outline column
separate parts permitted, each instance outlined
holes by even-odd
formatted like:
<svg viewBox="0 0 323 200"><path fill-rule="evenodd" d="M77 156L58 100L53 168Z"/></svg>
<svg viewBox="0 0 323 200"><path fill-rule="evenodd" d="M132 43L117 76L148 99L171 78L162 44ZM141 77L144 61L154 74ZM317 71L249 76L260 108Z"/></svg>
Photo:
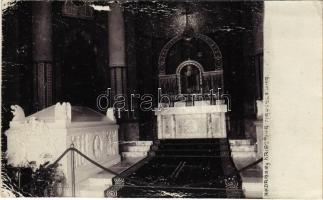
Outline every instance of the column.
<svg viewBox="0 0 323 200"><path fill-rule="evenodd" d="M35 111L40 110L49 106L53 104L53 68L52 64L53 60L52 55L52 26L51 5L51 1L37 1L32 3L32 10L33 48L33 60L34 64L33 73L33 89L34 103L33 108Z"/></svg>
<svg viewBox="0 0 323 200"><path fill-rule="evenodd" d="M131 95L128 95L127 82L127 67L126 63L125 28L123 12L120 4L117 3L110 5L111 10L108 17L108 28L109 40L108 38L109 46L109 62L111 85L111 96L122 94L129 99ZM120 124L120 140L139 140L139 126L137 122L131 118L131 112L127 106L127 111L123 111L120 120L118 120ZM135 76L135 74L131 74L131 76ZM127 105L128 106L129 101Z"/></svg>
<svg viewBox="0 0 323 200"><path fill-rule="evenodd" d="M121 7L117 4L114 4L110 6L111 10L109 13L108 20L109 40L108 38L109 46L109 63L112 95L121 94L127 94L127 84L126 80L127 80L125 52L125 39L124 22L123 15Z"/></svg>

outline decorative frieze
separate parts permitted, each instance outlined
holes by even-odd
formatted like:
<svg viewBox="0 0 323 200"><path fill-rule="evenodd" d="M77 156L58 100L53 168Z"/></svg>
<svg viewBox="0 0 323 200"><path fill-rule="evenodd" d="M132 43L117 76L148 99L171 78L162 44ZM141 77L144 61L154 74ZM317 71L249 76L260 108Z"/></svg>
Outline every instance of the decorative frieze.
<svg viewBox="0 0 323 200"><path fill-rule="evenodd" d="M156 111L158 127L158 139L183 138L226 138L225 113L227 110L226 104L220 105L210 105L183 107L169 107L159 111Z"/></svg>

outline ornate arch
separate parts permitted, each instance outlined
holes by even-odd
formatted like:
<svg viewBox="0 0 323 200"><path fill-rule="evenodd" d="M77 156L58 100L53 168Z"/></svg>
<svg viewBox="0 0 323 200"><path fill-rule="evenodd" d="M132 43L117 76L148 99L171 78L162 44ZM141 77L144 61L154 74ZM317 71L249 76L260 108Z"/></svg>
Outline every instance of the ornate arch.
<svg viewBox="0 0 323 200"><path fill-rule="evenodd" d="M183 62L177 67L176 72L177 79L180 79L177 81L178 85L178 90L180 95L182 93L181 88L181 83L182 85L181 81L180 74L181 71L185 66L192 65L198 68L199 70L199 80L200 88L202 85L202 78L204 71L203 67L202 66L199 62L192 60L187 60Z"/></svg>
<svg viewBox="0 0 323 200"><path fill-rule="evenodd" d="M215 42L214 40L213 40L209 37L205 35L197 33L195 33L193 37L201 40L205 42L211 49L213 54L215 69L222 69L222 55L220 50L218 46ZM174 37L164 45L159 56L158 64L159 74L163 75L164 73L165 75L166 62L166 58L169 51L172 46L180 40L183 39L183 35L179 35Z"/></svg>
<svg viewBox="0 0 323 200"><path fill-rule="evenodd" d="M177 67L176 72L176 74L179 74L182 68L188 65L192 65L197 67L198 68L199 68L201 74L204 73L204 70L202 66L199 62L192 60L187 60L183 62Z"/></svg>

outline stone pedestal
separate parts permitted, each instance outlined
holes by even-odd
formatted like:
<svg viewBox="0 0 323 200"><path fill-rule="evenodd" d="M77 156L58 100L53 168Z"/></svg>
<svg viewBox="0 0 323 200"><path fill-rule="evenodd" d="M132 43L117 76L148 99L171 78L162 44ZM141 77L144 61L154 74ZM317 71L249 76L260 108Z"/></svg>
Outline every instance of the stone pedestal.
<svg viewBox="0 0 323 200"><path fill-rule="evenodd" d="M257 157L258 159L262 157L263 157L263 122L262 120L258 120L254 122L256 127L257 143Z"/></svg>

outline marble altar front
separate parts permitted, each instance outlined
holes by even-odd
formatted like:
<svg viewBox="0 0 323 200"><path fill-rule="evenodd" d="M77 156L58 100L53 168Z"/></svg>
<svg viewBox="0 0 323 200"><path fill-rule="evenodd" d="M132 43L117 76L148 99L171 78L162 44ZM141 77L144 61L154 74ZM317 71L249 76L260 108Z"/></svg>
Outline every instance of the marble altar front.
<svg viewBox="0 0 323 200"><path fill-rule="evenodd" d="M160 109L155 112L155 115L157 115L158 131L158 139L175 139L208 138L227 138L226 129L226 125L225 114L227 111L227 105L223 104L211 105L206 102L200 101L201 102L196 102L194 106L184 106L183 102L175 103L173 107L168 107Z"/></svg>

